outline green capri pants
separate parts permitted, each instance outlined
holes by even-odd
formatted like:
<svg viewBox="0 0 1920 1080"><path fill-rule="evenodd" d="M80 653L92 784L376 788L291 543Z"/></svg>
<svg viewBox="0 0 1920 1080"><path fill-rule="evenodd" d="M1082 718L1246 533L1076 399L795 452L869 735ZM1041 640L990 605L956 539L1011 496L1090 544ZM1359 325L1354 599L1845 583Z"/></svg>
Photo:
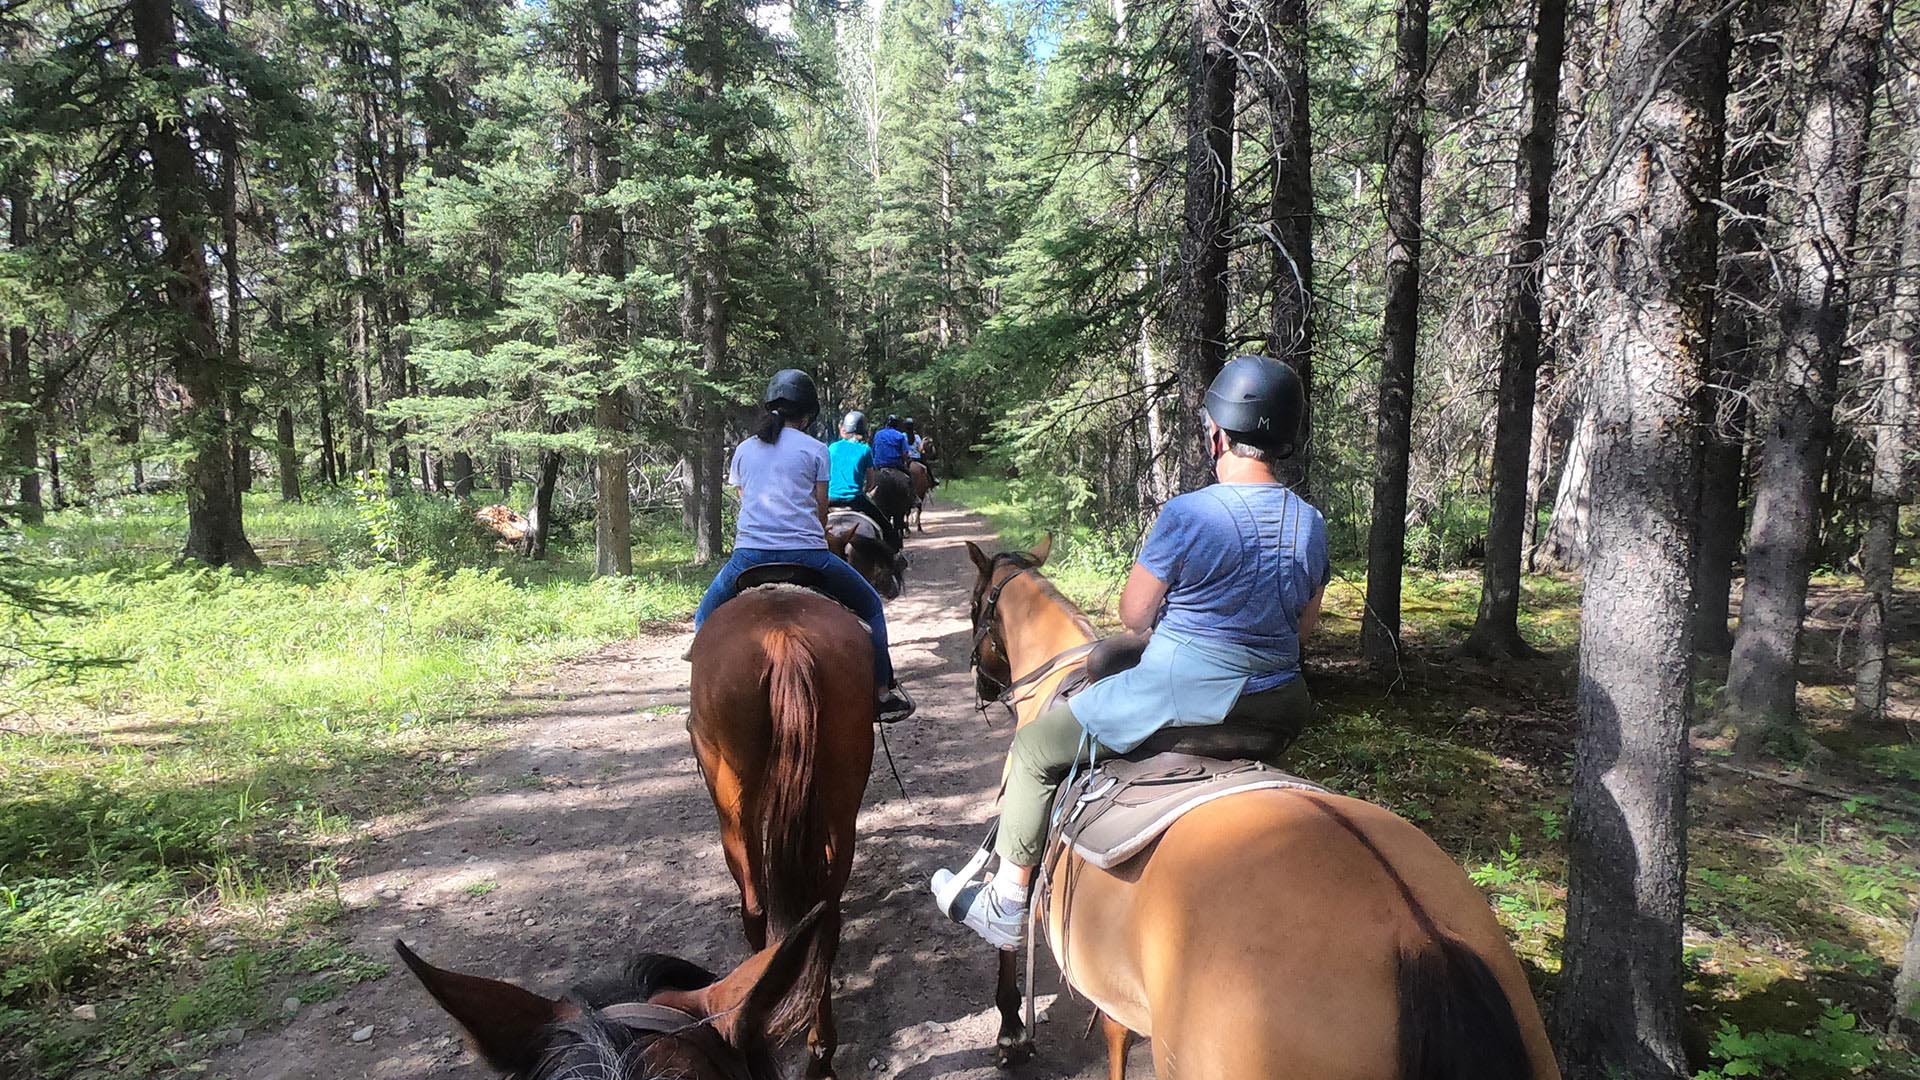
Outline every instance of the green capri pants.
<svg viewBox="0 0 1920 1080"><path fill-rule="evenodd" d="M1011 745L1005 790L1002 796L995 851L1005 862L1024 867L1036 867L1043 857L1054 794L1078 757L1084 758L1081 741L1089 735L1065 702L1052 708L1016 732ZM1290 744L1306 726L1313 705L1303 677L1297 677L1278 687L1241 697L1223 723L1259 727L1284 736L1280 745ZM1117 756L1115 752L1095 741L1093 751L1099 757Z"/></svg>

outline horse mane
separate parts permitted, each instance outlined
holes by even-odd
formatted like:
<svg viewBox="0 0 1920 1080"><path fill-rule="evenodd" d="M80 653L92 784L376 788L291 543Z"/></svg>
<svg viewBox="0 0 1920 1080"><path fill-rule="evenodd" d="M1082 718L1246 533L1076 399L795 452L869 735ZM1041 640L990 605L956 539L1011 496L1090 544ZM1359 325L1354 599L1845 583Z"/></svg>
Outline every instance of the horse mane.
<svg viewBox="0 0 1920 1080"><path fill-rule="evenodd" d="M1102 636L1098 628L1080 607L1063 593L1043 571L1044 562L1035 561L1031 553L1016 551L1001 551L992 557L987 575L989 582L992 576L1000 567L1010 565L1031 573L1029 577L1039 589L1044 597L1064 608L1079 628L1085 631L1092 640Z"/></svg>

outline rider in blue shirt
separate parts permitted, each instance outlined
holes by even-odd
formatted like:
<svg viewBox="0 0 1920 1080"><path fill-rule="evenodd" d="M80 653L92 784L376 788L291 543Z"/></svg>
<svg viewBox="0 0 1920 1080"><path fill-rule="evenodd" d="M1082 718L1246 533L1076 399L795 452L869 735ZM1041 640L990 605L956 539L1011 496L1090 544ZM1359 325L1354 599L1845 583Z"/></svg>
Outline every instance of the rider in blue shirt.
<svg viewBox="0 0 1920 1080"><path fill-rule="evenodd" d="M908 458L908 443L906 434L901 430L898 417L890 415L884 427L874 434L872 441L873 465L878 468L891 468L905 471Z"/></svg>
<svg viewBox="0 0 1920 1080"><path fill-rule="evenodd" d="M1169 500L1155 524L1119 598L1120 620L1133 632L1154 631L1137 666L1094 683L1064 704L1045 711L1016 732L1011 748L995 845L999 865L990 882L964 881L944 869L934 875L933 888L944 910L1000 948L1013 948L1024 936L1031 876L1043 856L1054 792L1074 761L1129 752L1164 727L1232 724L1261 732L1277 754L1305 725L1312 707L1299 666L1300 643L1315 629L1330 573L1325 522L1319 512L1275 479L1273 463L1292 454L1305 404L1300 378L1289 366L1271 358L1242 356L1225 365L1206 395L1205 430L1217 484Z"/></svg>

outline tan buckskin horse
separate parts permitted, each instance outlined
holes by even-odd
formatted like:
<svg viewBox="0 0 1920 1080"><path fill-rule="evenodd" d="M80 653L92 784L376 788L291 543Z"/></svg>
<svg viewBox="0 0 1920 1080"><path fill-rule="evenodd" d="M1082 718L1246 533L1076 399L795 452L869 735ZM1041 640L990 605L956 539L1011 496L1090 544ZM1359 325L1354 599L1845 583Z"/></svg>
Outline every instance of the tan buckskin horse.
<svg viewBox="0 0 1920 1080"><path fill-rule="evenodd" d="M726 862L740 890L745 936L755 951L784 940L815 906L828 904L807 967L788 1006L810 1014L808 1077L831 1077L837 1040L829 979L840 931L839 900L848 881L854 850L854 826L873 759L876 694L870 637L856 616L829 598L794 587L749 589L720 607L703 626L692 644L690 733L696 757L719 818ZM778 1033L796 1018L790 1011L774 1016L769 1028Z"/></svg>
<svg viewBox="0 0 1920 1080"><path fill-rule="evenodd" d="M1212 1080L1558 1080L1557 1067L1526 978L1487 902L1455 862L1414 826L1384 809L1354 799L1295 790L1259 790L1229 796L1191 811L1174 824L1146 854L1108 873L1066 852L1048 856L1052 883L1044 916L1048 942L1068 984L1096 1006L1108 1047L1110 1080L1123 1080L1127 1046L1136 1035L1150 1037L1157 1075ZM977 683L992 697L1063 652L1099 637L1091 622L1038 572L1051 542L1029 554L988 555L968 543L978 575L972 595ZM1030 1056L1032 1034L1023 1024L1016 957L1003 951L999 966L1000 1058L1003 1066ZM1023 689L1016 720L1029 722L1073 663Z"/></svg>

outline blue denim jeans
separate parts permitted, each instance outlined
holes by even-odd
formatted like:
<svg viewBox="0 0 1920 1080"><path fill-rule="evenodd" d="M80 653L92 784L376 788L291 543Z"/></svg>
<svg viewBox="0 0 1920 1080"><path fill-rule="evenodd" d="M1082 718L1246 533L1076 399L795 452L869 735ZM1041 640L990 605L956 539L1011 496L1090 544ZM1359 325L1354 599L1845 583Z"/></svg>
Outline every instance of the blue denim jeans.
<svg viewBox="0 0 1920 1080"><path fill-rule="evenodd" d="M696 630L724 603L738 594L737 579L747 568L766 563L791 563L807 566L824 574L826 591L866 622L871 629L876 685L883 690L894 683L882 599L863 577L840 557L823 548L789 550L735 549L709 586L695 614Z"/></svg>

